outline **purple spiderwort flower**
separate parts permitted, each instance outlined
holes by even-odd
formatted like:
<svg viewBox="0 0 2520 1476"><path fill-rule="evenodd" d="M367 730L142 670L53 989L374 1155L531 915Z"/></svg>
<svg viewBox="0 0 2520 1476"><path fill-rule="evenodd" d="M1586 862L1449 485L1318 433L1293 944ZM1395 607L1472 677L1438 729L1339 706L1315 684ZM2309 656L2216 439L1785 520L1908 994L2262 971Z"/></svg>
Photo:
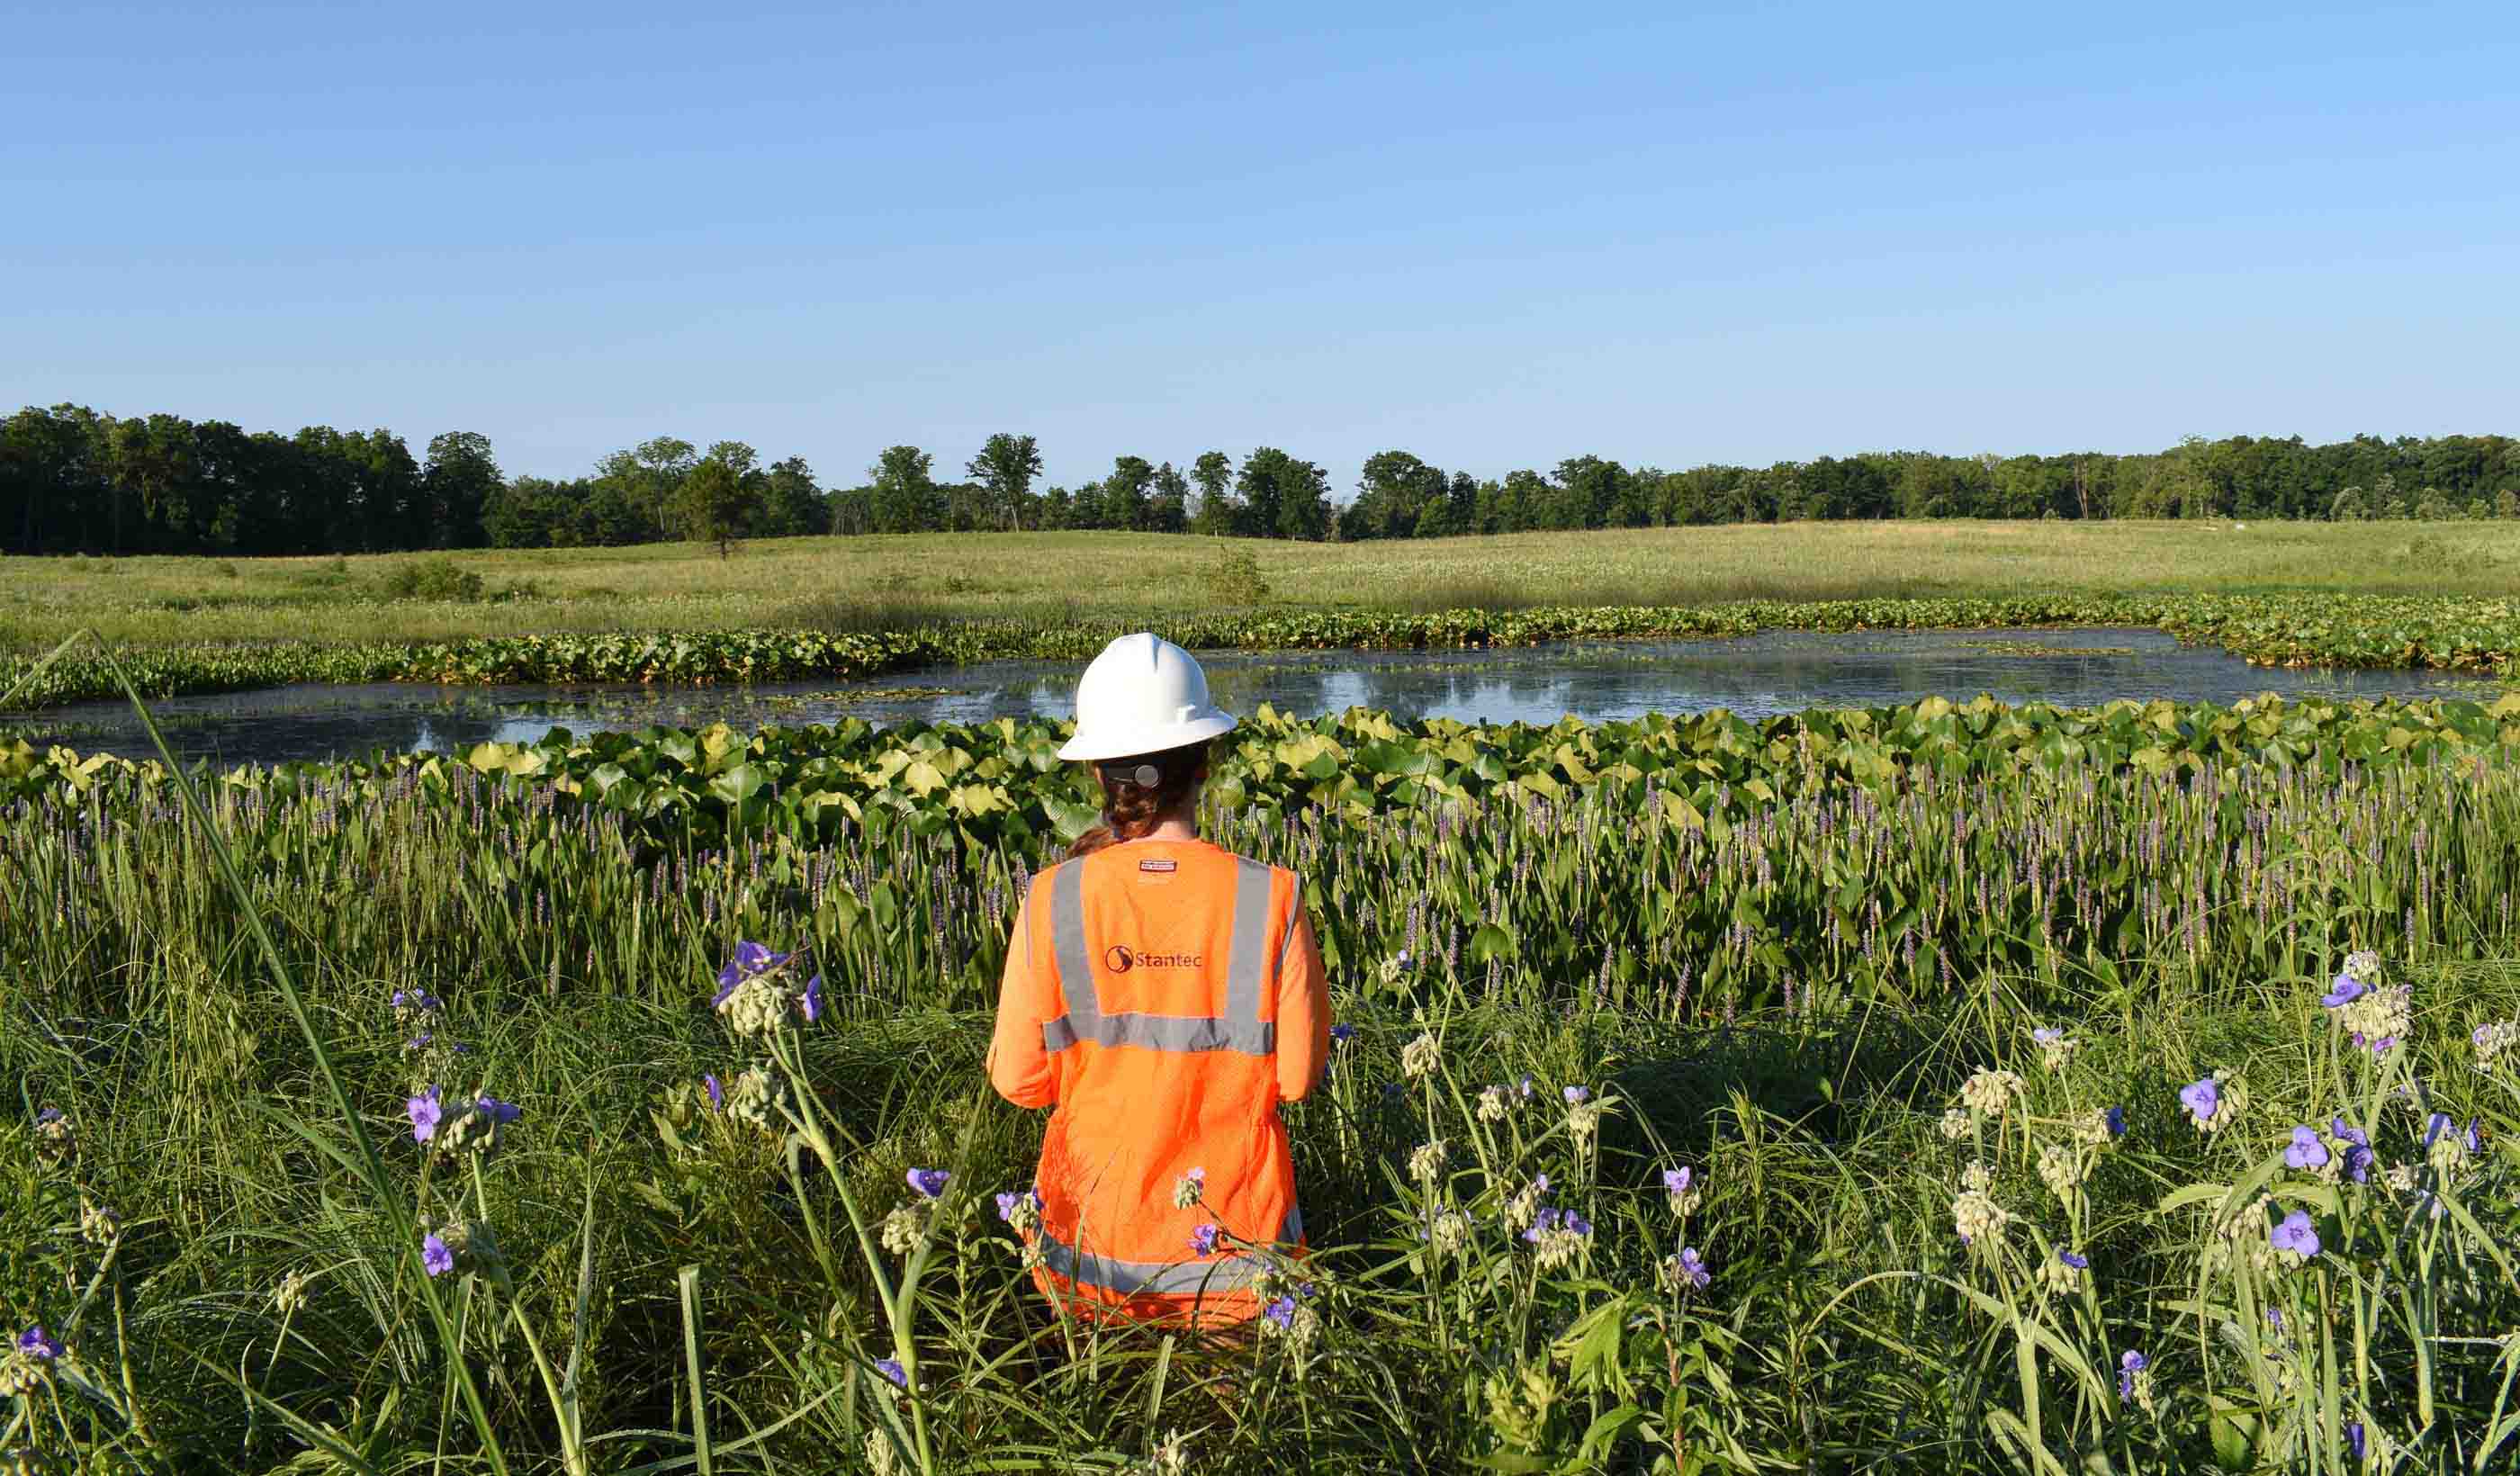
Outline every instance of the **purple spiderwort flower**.
<svg viewBox="0 0 2520 1476"><path fill-rule="evenodd" d="M428 1047L433 1039L433 1033L424 1031L405 1042L402 1049L407 1053L417 1052Z"/></svg>
<svg viewBox="0 0 2520 1476"><path fill-rule="evenodd" d="M434 1011L440 1007L441 1002L425 990L416 988L411 990L395 990L391 997L391 1006L396 1008L407 1008L422 1012Z"/></svg>
<svg viewBox="0 0 2520 1476"><path fill-rule="evenodd" d="M1667 1194L1674 1198L1679 1198L1690 1192L1693 1182L1693 1171L1689 1166L1664 1170L1662 1176Z"/></svg>
<svg viewBox="0 0 2520 1476"><path fill-rule="evenodd" d="M425 1236L423 1243L423 1263L427 1275L433 1278L454 1270L455 1259L451 1250L440 1236L432 1233Z"/></svg>
<svg viewBox="0 0 2520 1476"><path fill-rule="evenodd" d="M910 1187L925 1199L936 1199L941 1195L952 1176L944 1170L915 1168L908 1171L905 1177Z"/></svg>
<svg viewBox="0 0 2520 1476"><path fill-rule="evenodd" d="M1044 1201L1036 1188L1026 1190L1019 1194L1012 1192L1001 1192L995 1195L999 1218L1004 1222L1012 1222L1017 1206L1027 1200L1036 1215L1044 1208Z"/></svg>
<svg viewBox="0 0 2520 1476"><path fill-rule="evenodd" d="M1552 1208L1539 1209L1531 1226L1524 1230L1523 1237L1526 1241L1537 1243L1545 1232L1556 1228L1560 1212Z"/></svg>
<svg viewBox="0 0 2520 1476"><path fill-rule="evenodd" d="M1268 1304L1263 1314L1282 1329L1290 1328L1297 1306L1294 1295L1288 1294L1281 1296Z"/></svg>
<svg viewBox="0 0 2520 1476"><path fill-rule="evenodd" d="M2126 1111L2123 1105L2106 1107L2102 1113L2111 1138L2123 1138L2127 1131Z"/></svg>
<svg viewBox="0 0 2520 1476"><path fill-rule="evenodd" d="M2368 986L2347 974L2340 973L2336 978L2332 989L2322 997L2320 1002L2323 1006L2332 1009L2340 1007L2365 993Z"/></svg>
<svg viewBox="0 0 2520 1476"><path fill-rule="evenodd" d="M2300 1125L2291 1130L2290 1142L2283 1154L2284 1161L2289 1167L2299 1170L2312 1170L2325 1166L2330 1160L2330 1154L2316 1128L2308 1125Z"/></svg>
<svg viewBox="0 0 2520 1476"><path fill-rule="evenodd" d="M1356 1033L1356 1027L1344 1023L1331 1025L1329 1032L1329 1037L1333 1047L1343 1047L1353 1039Z"/></svg>
<svg viewBox="0 0 2520 1476"><path fill-rule="evenodd" d="M2076 1271L2088 1270L2090 1263L2088 1258L2072 1250L2058 1249L2058 1260L2064 1265Z"/></svg>
<svg viewBox="0 0 2520 1476"><path fill-rule="evenodd" d="M774 952L758 942L744 941L738 944L733 960L723 967L718 977L720 989L712 1001L712 1007L720 1006L744 980L787 962L791 955Z"/></svg>
<svg viewBox="0 0 2520 1476"><path fill-rule="evenodd" d="M2271 1232L2271 1242L2275 1249L2295 1252L2305 1259L2313 1258L2319 1254L2321 1245L2310 1217L2306 1212L2297 1210L2287 1215Z"/></svg>
<svg viewBox="0 0 2520 1476"><path fill-rule="evenodd" d="M1214 1255L1217 1250L1218 1227L1212 1223L1198 1225L1191 1234L1190 1241L1192 1252L1201 1257Z"/></svg>
<svg viewBox="0 0 2520 1476"><path fill-rule="evenodd" d="M427 1143L433 1138L443 1117L443 1106L438 1086L432 1084L424 1094L407 1099L406 1110L412 1126L412 1135L416 1142Z"/></svg>
<svg viewBox="0 0 2520 1476"><path fill-rule="evenodd" d="M1522 1098L1527 1099L1533 1096L1535 1088L1535 1079L1532 1074L1526 1073L1521 1077L1516 1086L1517 1095Z"/></svg>
<svg viewBox="0 0 2520 1476"><path fill-rule="evenodd" d="M2045 1046L2061 1041L2065 1035L2061 1027L2044 1026L2033 1029L2031 1033L2034 1043Z"/></svg>
<svg viewBox="0 0 2520 1476"><path fill-rule="evenodd" d="M1694 1247L1683 1247L1678 1258L1678 1267L1680 1278L1693 1289L1704 1290L1711 1282L1711 1274L1707 1269L1699 1252Z"/></svg>
<svg viewBox="0 0 2520 1476"><path fill-rule="evenodd" d="M799 1000L799 1009L804 1020L809 1024L818 1021L823 1009L823 978L819 972L811 976Z"/></svg>
<svg viewBox="0 0 2520 1476"><path fill-rule="evenodd" d="M2219 1107L2221 1099L2219 1082L2215 1077L2209 1076L2179 1090L2179 1099L2199 1126L2210 1123Z"/></svg>
<svg viewBox="0 0 2520 1476"><path fill-rule="evenodd" d="M521 1115L521 1109L514 1103L506 1102L484 1094L476 1096L476 1107L496 1125L504 1125L518 1120Z"/></svg>
<svg viewBox="0 0 2520 1476"><path fill-rule="evenodd" d="M2353 1458L2359 1461L2366 1458L2366 1436L2363 1424L2360 1421L2350 1421L2345 1428L2345 1436Z"/></svg>
<svg viewBox="0 0 2520 1476"><path fill-rule="evenodd" d="M897 1386L906 1390L909 1384L905 1367L899 1361L892 1359L877 1360L875 1365L878 1371Z"/></svg>
<svg viewBox="0 0 2520 1476"><path fill-rule="evenodd" d="M41 1324L34 1324L25 1329L16 1341L17 1348L22 1354L46 1362L58 1361L65 1353L64 1345L49 1335Z"/></svg>
<svg viewBox="0 0 2520 1476"><path fill-rule="evenodd" d="M62 1120L65 1114L59 1107L47 1106L39 1110L35 1118L35 1126L42 1127Z"/></svg>
<svg viewBox="0 0 2520 1476"><path fill-rule="evenodd" d="M2370 1141L2365 1132L2350 1124L2346 1119L2340 1115L2333 1118L2330 1125L2330 1135L2339 1141L2367 1148Z"/></svg>
<svg viewBox="0 0 2520 1476"><path fill-rule="evenodd" d="M714 1073L702 1075L701 1082L713 1111L724 1111L724 1094L721 1082Z"/></svg>
<svg viewBox="0 0 2520 1476"><path fill-rule="evenodd" d="M1582 1236L1590 1236L1594 1230L1594 1225L1571 1208L1560 1214L1560 1228L1569 1232Z"/></svg>
<svg viewBox="0 0 2520 1476"><path fill-rule="evenodd" d="M1564 1087L1562 1094L1566 1102L1571 1105L1580 1104L1588 1099L1591 1094L1588 1088L1578 1085Z"/></svg>
<svg viewBox="0 0 2520 1476"><path fill-rule="evenodd" d="M2148 1367L2148 1360L2140 1351L2127 1350L2122 1355L2120 1360L2119 1392L2123 1403L2132 1403L2135 1397L2137 1377Z"/></svg>

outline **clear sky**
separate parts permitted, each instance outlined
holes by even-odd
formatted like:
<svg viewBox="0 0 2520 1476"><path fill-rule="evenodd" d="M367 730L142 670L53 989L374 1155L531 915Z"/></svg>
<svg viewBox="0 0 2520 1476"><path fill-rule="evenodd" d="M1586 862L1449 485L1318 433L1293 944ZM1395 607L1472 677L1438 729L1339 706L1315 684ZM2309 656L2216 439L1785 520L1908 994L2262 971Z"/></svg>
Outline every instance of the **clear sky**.
<svg viewBox="0 0 2520 1476"><path fill-rule="evenodd" d="M852 483L885 444L918 443L952 476L992 429L1038 434L1052 480L1074 484L1128 452L1165 461L1269 443L1324 464L1344 491L1365 455L1393 446L1486 475L1586 452L1668 468L1908 447L1953 452L2160 449L2183 435L2520 432L2520 8L2509 4L1730 5L1102 5L352 4L19 6L0 31L0 405L68 401L291 430L303 424L486 432L509 471L576 475L605 452L661 432L807 456L827 483Z"/></svg>

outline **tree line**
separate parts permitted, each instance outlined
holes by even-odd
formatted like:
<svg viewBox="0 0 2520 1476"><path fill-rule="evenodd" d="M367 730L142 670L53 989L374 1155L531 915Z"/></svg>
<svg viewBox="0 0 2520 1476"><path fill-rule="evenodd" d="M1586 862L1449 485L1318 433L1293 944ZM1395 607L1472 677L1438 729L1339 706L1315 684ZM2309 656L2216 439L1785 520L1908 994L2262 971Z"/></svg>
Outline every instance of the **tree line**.
<svg viewBox="0 0 2520 1476"><path fill-rule="evenodd" d="M612 546L659 541L945 531L1107 529L1306 540L1355 540L1783 520L1919 518L2520 518L2520 440L2505 436L2370 437L2313 446L2297 438L2193 438L2160 453L1971 456L1891 451L1752 467L1706 465L1676 471L1585 456L1484 479L1393 449L1372 456L1343 496L1321 466L1269 446L1236 460L1213 449L1177 464L1122 455L1101 479L1043 487L1037 438L1010 432L990 436L953 480L939 475L930 453L908 444L883 450L858 485L827 488L800 456L766 464L750 445L658 437L604 457L585 477L505 476L485 436L449 430L416 456L396 432L308 426L290 436L166 415L122 418L64 405L27 408L0 422L0 549L12 553L293 555L463 548Z"/></svg>

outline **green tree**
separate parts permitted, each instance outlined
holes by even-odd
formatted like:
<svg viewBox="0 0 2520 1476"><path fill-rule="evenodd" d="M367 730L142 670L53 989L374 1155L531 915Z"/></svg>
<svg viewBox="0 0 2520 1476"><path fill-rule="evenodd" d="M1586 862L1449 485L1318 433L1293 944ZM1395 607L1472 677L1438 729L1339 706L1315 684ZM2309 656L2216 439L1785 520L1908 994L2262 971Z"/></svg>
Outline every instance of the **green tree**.
<svg viewBox="0 0 2520 1476"><path fill-rule="evenodd" d="M825 534L832 529L832 504L818 484L809 464L801 457L790 457L774 464L765 475L757 524L764 536L778 537Z"/></svg>
<svg viewBox="0 0 2520 1476"><path fill-rule="evenodd" d="M735 540L757 514L766 476L755 468L757 455L750 446L732 441L716 443L681 481L676 492L676 509L682 526L694 540L715 543L722 559L730 555Z"/></svg>
<svg viewBox="0 0 2520 1476"><path fill-rule="evenodd" d="M1195 506L1192 511L1191 527L1195 532L1220 535L1238 532L1241 514L1233 499L1234 463L1224 452L1212 450L1201 454L1194 462L1189 477L1197 493Z"/></svg>
<svg viewBox="0 0 2520 1476"><path fill-rule="evenodd" d="M477 547L485 540L484 514L504 482L487 437L475 432L449 430L430 439L422 472L423 495L428 509L428 546L444 549Z"/></svg>
<svg viewBox="0 0 2520 1476"><path fill-rule="evenodd" d="M1190 526L1188 510L1190 482L1169 461L1158 467L1153 474L1148 509L1148 526L1151 531L1166 533L1184 532Z"/></svg>
<svg viewBox="0 0 2520 1476"><path fill-rule="evenodd" d="M1035 437L1002 432L991 435L978 455L967 465L967 474L989 490L1004 510L1009 529L1020 530L1032 484L1043 469Z"/></svg>
<svg viewBox="0 0 2520 1476"><path fill-rule="evenodd" d="M1236 485L1242 506L1241 530L1252 536L1312 540L1324 539L1329 529L1329 510L1327 475L1319 466L1298 460L1278 448L1260 447L1243 461Z"/></svg>
<svg viewBox="0 0 2520 1476"><path fill-rule="evenodd" d="M932 476L930 455L915 446L897 445L882 451L876 466L870 469L869 530L880 533L904 533L933 530L941 524L944 503Z"/></svg>

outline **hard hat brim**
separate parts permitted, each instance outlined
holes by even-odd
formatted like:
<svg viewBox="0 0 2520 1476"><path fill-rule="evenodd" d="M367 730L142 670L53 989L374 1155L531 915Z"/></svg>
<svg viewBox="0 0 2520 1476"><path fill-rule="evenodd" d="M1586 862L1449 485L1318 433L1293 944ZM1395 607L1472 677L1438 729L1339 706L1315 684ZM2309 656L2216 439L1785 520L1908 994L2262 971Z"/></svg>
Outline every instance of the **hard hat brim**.
<svg viewBox="0 0 2520 1476"><path fill-rule="evenodd" d="M1238 725L1236 717L1213 710L1208 715L1155 730L1134 725L1124 730L1098 730L1083 726L1057 753L1063 760L1100 761L1161 752L1198 742L1231 732Z"/></svg>

